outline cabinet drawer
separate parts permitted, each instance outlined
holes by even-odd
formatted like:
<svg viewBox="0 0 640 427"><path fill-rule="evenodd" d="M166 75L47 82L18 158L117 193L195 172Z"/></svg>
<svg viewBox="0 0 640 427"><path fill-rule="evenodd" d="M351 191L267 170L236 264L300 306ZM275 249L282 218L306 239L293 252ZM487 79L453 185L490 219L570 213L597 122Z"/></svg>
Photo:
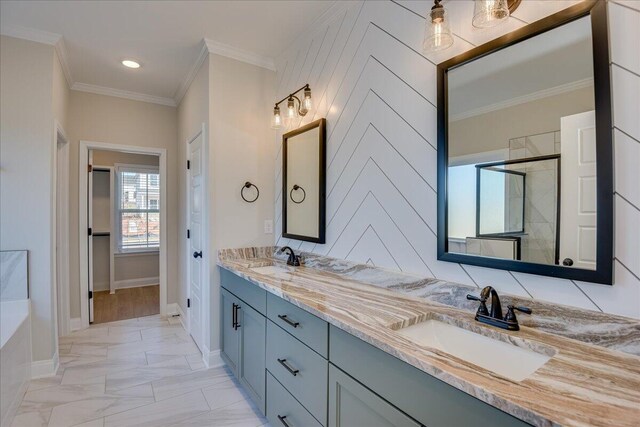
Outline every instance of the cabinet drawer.
<svg viewBox="0 0 640 427"><path fill-rule="evenodd" d="M321 427L321 425L272 375L267 372L267 392L268 398L267 413L267 417L272 427Z"/></svg>
<svg viewBox="0 0 640 427"><path fill-rule="evenodd" d="M220 274L221 286L251 306L260 313L264 315L266 314L266 291L260 288L256 285L246 280L223 268L220 268Z"/></svg>
<svg viewBox="0 0 640 427"><path fill-rule="evenodd" d="M267 294L267 317L275 323L320 354L325 358L328 358L328 326L327 322L284 300L272 294Z"/></svg>
<svg viewBox="0 0 640 427"><path fill-rule="evenodd" d="M271 321L267 321L267 358L266 365L268 370L321 424L326 425L327 399L328 362L318 354L279 327Z"/></svg>

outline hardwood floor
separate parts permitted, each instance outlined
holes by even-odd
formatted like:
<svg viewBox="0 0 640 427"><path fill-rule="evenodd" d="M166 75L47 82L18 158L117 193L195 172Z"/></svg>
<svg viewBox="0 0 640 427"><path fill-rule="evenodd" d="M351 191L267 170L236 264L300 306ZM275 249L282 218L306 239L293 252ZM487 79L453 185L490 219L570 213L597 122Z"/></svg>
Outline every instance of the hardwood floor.
<svg viewBox="0 0 640 427"><path fill-rule="evenodd" d="M94 293L94 324L130 319L159 314L159 285L150 285L152 286L139 287L116 290L115 294L110 294L109 291L99 291Z"/></svg>

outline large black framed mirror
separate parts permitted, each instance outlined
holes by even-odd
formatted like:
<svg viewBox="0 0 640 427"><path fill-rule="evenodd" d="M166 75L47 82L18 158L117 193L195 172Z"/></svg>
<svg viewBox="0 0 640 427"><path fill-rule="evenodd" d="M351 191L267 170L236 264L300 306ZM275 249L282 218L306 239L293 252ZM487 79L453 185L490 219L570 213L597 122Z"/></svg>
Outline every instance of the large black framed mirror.
<svg viewBox="0 0 640 427"><path fill-rule="evenodd" d="M613 149L608 36L606 2L587 0L473 49L438 65L437 69L438 83L437 113L438 131L438 260L606 284L613 282Z"/></svg>
<svg viewBox="0 0 640 427"><path fill-rule="evenodd" d="M322 118L283 135L282 199L282 236L299 240L317 243L325 243L325 185L326 141L325 133L326 121Z"/></svg>

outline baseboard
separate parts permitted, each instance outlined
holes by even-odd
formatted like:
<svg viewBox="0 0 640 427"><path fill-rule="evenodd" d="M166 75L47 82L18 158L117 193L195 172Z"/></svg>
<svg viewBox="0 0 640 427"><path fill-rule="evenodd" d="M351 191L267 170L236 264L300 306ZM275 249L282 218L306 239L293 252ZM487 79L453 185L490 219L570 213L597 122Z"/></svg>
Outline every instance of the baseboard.
<svg viewBox="0 0 640 427"><path fill-rule="evenodd" d="M166 315L168 316L172 316L179 315L180 313L178 307L179 307L177 303L168 303L166 306Z"/></svg>
<svg viewBox="0 0 640 427"><path fill-rule="evenodd" d="M159 285L160 281L160 277L147 277L145 278L129 279L125 280L115 281L115 289L121 289L139 287L154 285Z"/></svg>
<svg viewBox="0 0 640 427"><path fill-rule="evenodd" d="M59 366L59 359L57 351L52 359L45 360L35 361L31 363L31 379L35 379L53 376L55 375Z"/></svg>
<svg viewBox="0 0 640 427"><path fill-rule="evenodd" d="M224 366L226 364L222 358L220 349L211 351L205 346L203 348L203 361L207 368L215 368Z"/></svg>
<svg viewBox="0 0 640 427"><path fill-rule="evenodd" d="M82 329L82 322L81 318L71 318L70 321L70 332L76 331Z"/></svg>
<svg viewBox="0 0 640 427"><path fill-rule="evenodd" d="M190 332L187 324L187 320L181 306L179 304L175 303L177 312L178 315L182 326L187 332Z"/></svg>

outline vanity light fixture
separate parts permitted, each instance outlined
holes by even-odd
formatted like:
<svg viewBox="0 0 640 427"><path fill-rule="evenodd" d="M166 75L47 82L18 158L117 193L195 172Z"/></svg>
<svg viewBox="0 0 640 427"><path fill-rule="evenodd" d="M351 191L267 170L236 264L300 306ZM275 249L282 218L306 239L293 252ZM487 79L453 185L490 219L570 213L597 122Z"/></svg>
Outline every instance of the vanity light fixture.
<svg viewBox="0 0 640 427"><path fill-rule="evenodd" d="M298 117L306 115L313 105L312 100L311 90L308 84L285 97L281 100L275 103L271 124L271 128L278 129L284 124L286 128L290 128L293 123ZM285 101L287 101L287 107L284 113L284 117L282 117L279 105ZM303 92L303 96L302 100L295 95L302 90Z"/></svg>
<svg viewBox="0 0 640 427"><path fill-rule="evenodd" d="M474 7L474 14L472 20L472 25L477 28L489 28L507 21L511 13L515 11L522 0L475 0Z"/></svg>
<svg viewBox="0 0 640 427"><path fill-rule="evenodd" d="M423 41L423 49L425 53L433 52L445 49L451 46L454 42L446 11L440 0L434 0L434 5L431 9L429 16L426 20L425 33Z"/></svg>
<svg viewBox="0 0 640 427"><path fill-rule="evenodd" d="M132 60L126 59L122 61L121 60L122 65L129 68L136 69L140 68L140 64L137 62Z"/></svg>

